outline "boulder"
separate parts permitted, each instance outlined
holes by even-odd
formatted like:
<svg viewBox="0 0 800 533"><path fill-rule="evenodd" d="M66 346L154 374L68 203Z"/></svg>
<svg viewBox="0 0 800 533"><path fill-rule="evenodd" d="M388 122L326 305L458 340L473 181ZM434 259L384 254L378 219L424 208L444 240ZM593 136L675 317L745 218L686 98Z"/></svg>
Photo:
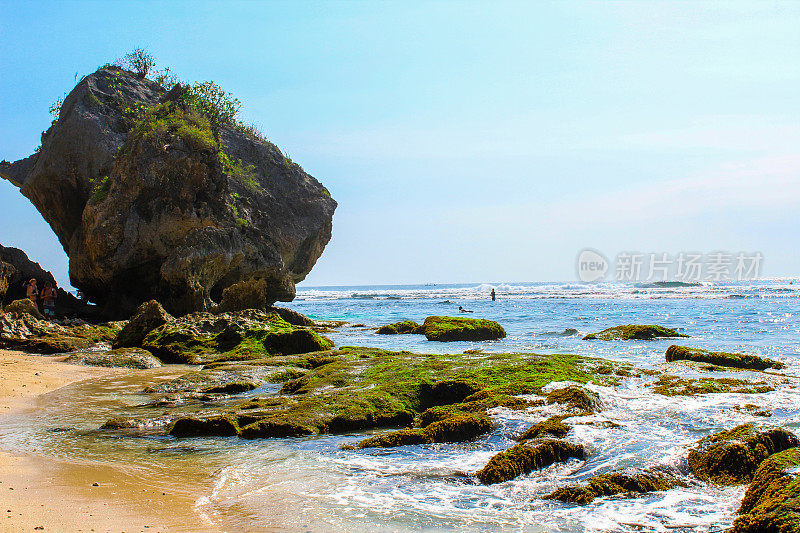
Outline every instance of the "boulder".
<svg viewBox="0 0 800 533"><path fill-rule="evenodd" d="M794 434L782 428L770 428L760 430L752 424L744 424L731 429L719 432L702 439L689 453L687 459L690 470L699 479L723 485L734 485L749 482L762 461L772 454L797 446L800 442Z"/></svg>
<svg viewBox="0 0 800 533"><path fill-rule="evenodd" d="M586 335L583 340L651 340L659 338L689 337L689 335L682 334L672 329L656 325L624 325L605 329L600 332Z"/></svg>
<svg viewBox="0 0 800 533"><path fill-rule="evenodd" d="M147 334L154 329L174 319L163 308L156 300L151 300L140 305L135 314L128 322L119 333L112 344L113 348L134 347L140 346Z"/></svg>
<svg viewBox="0 0 800 533"><path fill-rule="evenodd" d="M415 333L424 334L424 329L421 325L414 321L407 320L382 326L377 331L378 334L386 335L397 334L410 334Z"/></svg>
<svg viewBox="0 0 800 533"><path fill-rule="evenodd" d="M765 370L769 368L780 369L786 367L783 363L771 359L748 354L739 353L717 352L696 348L675 345L671 345L667 350L665 354L666 361L670 362L683 360L713 364L719 366L744 369L759 370Z"/></svg>
<svg viewBox="0 0 800 533"><path fill-rule="evenodd" d="M741 515L734 522L730 533L795 532L800 531L800 478L797 473L797 468L800 464L800 448L795 447L773 455L763 461L756 471L745 493L741 506L737 513Z"/></svg>
<svg viewBox="0 0 800 533"><path fill-rule="evenodd" d="M569 409L576 412L589 414L594 413L602 409L602 404L598 394L582 387L576 386L569 386L556 389L547 394L546 398L547 404L559 403L563 404Z"/></svg>
<svg viewBox="0 0 800 533"><path fill-rule="evenodd" d="M456 341L478 341L504 338L506 333L500 324L494 321L482 319L477 319L458 317L428 316L423 323L424 333L428 340L445 342Z"/></svg>
<svg viewBox="0 0 800 533"><path fill-rule="evenodd" d="M169 94L164 86L117 67L104 67L82 79L65 99L56 122L42 136L41 150L29 157L12 163L0 162L0 174L29 198L55 232L70 259L70 282L110 315L128 316L143 302L156 298L172 315L213 309L227 288L252 279L264 280L263 304L294 299L296 283L304 279L330 239L335 201L321 184L269 142L232 123L214 122L180 89Z"/></svg>

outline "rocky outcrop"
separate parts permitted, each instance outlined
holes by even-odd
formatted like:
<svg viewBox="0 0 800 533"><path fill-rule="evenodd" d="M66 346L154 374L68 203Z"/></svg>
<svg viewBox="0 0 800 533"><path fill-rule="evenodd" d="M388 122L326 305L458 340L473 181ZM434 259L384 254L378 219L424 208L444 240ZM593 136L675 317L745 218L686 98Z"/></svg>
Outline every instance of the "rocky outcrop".
<svg viewBox="0 0 800 533"><path fill-rule="evenodd" d="M599 332L586 335L583 340L652 340L658 338L666 338L689 337L689 335L682 334L675 330L657 325L626 325L622 326L617 326L605 329Z"/></svg>
<svg viewBox="0 0 800 533"><path fill-rule="evenodd" d="M377 329L376 333L384 335L405 334L417 333L424 334L424 328L415 321L408 320L382 326Z"/></svg>
<svg viewBox="0 0 800 533"><path fill-rule="evenodd" d="M795 532L800 531L800 477L797 473L797 468L800 463L800 448L792 448L773 455L761 463L745 493L741 506L738 512L741 516L734 521L733 528L728 531L732 533Z"/></svg>
<svg viewBox="0 0 800 533"><path fill-rule="evenodd" d="M690 470L699 479L725 485L734 485L751 481L755 471L768 456L799 445L800 441L795 435L781 428L772 428L760 430L751 424L747 424L713 434L701 440L695 448L690 451L687 458Z"/></svg>
<svg viewBox="0 0 800 533"><path fill-rule="evenodd" d="M739 353L717 352L696 348L692 348L676 345L671 345L667 350L665 354L666 361L670 362L683 360L713 364L714 365L734 368L758 370L765 370L770 368L781 369L785 366L783 363L771 359L748 354Z"/></svg>
<svg viewBox="0 0 800 533"><path fill-rule="evenodd" d="M151 300L140 305L135 314L128 322L119 333L115 339L112 345L115 349L120 348L141 346L144 339L149 332L173 319L163 308L157 301Z"/></svg>
<svg viewBox="0 0 800 533"><path fill-rule="evenodd" d="M5 312L0 314L0 347L16 349L32 353L49 354L70 352L88 348L100 342L108 342L116 336L121 327L119 323L95 325L80 323L76 325L64 325L54 322L37 318L35 306L28 299L21 299L7 306Z"/></svg>
<svg viewBox="0 0 800 533"><path fill-rule="evenodd" d="M130 315L141 302L156 299L173 315L208 310L221 300L226 289L240 283L259 284L258 307L294 298L295 284L306 277L330 238L335 202L325 188L270 143L231 124L213 124L180 89L169 91L156 83L115 67L105 67L82 79L65 99L56 122L42 136L41 151L16 163L0 162L0 175L15 184L29 198L53 229L70 259L71 283L110 314Z"/></svg>

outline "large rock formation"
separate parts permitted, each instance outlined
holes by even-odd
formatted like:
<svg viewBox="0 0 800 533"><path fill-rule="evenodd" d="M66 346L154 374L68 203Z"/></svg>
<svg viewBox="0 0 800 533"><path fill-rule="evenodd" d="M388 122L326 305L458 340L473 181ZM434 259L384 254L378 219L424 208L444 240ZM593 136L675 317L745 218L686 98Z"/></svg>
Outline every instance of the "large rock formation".
<svg viewBox="0 0 800 533"><path fill-rule="evenodd" d="M116 67L105 67L81 80L65 99L57 121L42 136L41 150L15 163L0 162L0 175L19 187L50 224L70 258L70 282L110 314L127 314L143 302L156 298L173 315L207 310L220 300L225 289L237 283L266 281L263 306L294 299L295 284L307 275L330 239L335 202L325 188L268 142L234 124L216 124L195 106L179 85L169 91L158 84Z"/></svg>

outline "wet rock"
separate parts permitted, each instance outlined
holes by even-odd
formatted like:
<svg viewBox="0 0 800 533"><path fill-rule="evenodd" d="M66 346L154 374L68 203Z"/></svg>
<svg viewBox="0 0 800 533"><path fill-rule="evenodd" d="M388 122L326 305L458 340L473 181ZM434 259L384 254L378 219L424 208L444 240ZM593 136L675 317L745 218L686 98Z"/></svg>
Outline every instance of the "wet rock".
<svg viewBox="0 0 800 533"><path fill-rule="evenodd" d="M582 413L595 413L602 409L602 404L598 394L582 387L574 386L567 386L569 387L559 388L547 393L546 400L548 404L558 403L563 404L570 410Z"/></svg>
<svg viewBox="0 0 800 533"><path fill-rule="evenodd" d="M232 395L239 394L253 390L259 387L261 383L254 381L236 381L218 385L202 389L203 394L221 394Z"/></svg>
<svg viewBox="0 0 800 533"><path fill-rule="evenodd" d="M563 438L571 428L562 422L567 417L563 415L557 415L535 424L520 435L517 440L522 441L548 436L550 437Z"/></svg>
<svg viewBox="0 0 800 533"><path fill-rule="evenodd" d="M64 361L68 363L92 366L120 368L145 369L162 367L162 363L146 350L134 348L120 348L120 349L109 351L102 353L79 353L71 356Z"/></svg>
<svg viewBox="0 0 800 533"><path fill-rule="evenodd" d="M644 340L650 340L658 338L689 337L689 335L682 334L672 329L656 325L625 325L605 329L600 332L586 335L583 340L629 340L633 339Z"/></svg>
<svg viewBox="0 0 800 533"><path fill-rule="evenodd" d="M272 312L280 316L283 320L292 325L297 326L313 327L318 326L316 322L310 318L298 312L291 309L280 307L269 307L266 312Z"/></svg>
<svg viewBox="0 0 800 533"><path fill-rule="evenodd" d="M704 363L708 363L719 366L755 370L765 370L769 368L780 369L785 367L784 363L770 359L749 354L721 352L716 352L695 348L691 348L683 346L673 345L667 349L665 355L666 361L670 362L684 360Z"/></svg>
<svg viewBox="0 0 800 533"><path fill-rule="evenodd" d="M800 465L800 448L792 448L772 455L761 463L745 493L741 506L737 513L741 515L734 522L730 533L761 533L766 532L785 533L795 533L800 531L800 479L794 470Z"/></svg>
<svg viewBox="0 0 800 533"><path fill-rule="evenodd" d="M292 300L296 283L305 278L330 239L335 201L320 183L263 138L243 132L233 124L214 121L182 94L170 96L163 86L116 67L104 67L82 79L64 100L56 123L43 134L41 150L23 160L0 164L0 175L22 190L52 227L70 259L70 282L109 313L130 314L141 302L156 298L174 315L211 309L226 288L250 279L265 280L267 303Z"/></svg>
<svg viewBox="0 0 800 533"><path fill-rule="evenodd" d="M639 494L643 493L668 490L677 487L686 487L687 485L673 474L661 469L647 469L637 472L615 472L592 477L584 484L573 485L560 488L542 498L574 503L587 504L600 497L629 493Z"/></svg>
<svg viewBox="0 0 800 533"><path fill-rule="evenodd" d="M127 323L119 333L112 344L113 348L136 347L140 347L144 339L150 331L172 320L172 316L168 314L158 302L153 299L140 305L133 317Z"/></svg>
<svg viewBox="0 0 800 533"><path fill-rule="evenodd" d="M584 459L584 453L583 446L568 443L564 441L552 439L538 442L534 444L524 442L516 445L507 450L492 457L487 465L475 474L483 484L493 484L507 481L557 462L562 462L572 458Z"/></svg>
<svg viewBox="0 0 800 533"><path fill-rule="evenodd" d="M506 333L500 324L491 320L456 317L432 316L426 318L423 324L424 334L428 340L445 342L458 341L478 341L504 338Z"/></svg>
<svg viewBox="0 0 800 533"><path fill-rule="evenodd" d="M9 287L12 283L12 280L17 271L15 267L9 263L0 260L0 305L4 300Z"/></svg>
<svg viewBox="0 0 800 533"><path fill-rule="evenodd" d="M732 429L716 433L699 441L698 445L690 451L687 458L690 470L699 479L725 485L734 485L749 482L762 461L772 454L797 446L800 442L795 435L782 428L773 428L760 430L752 424L744 424Z"/></svg>
<svg viewBox="0 0 800 533"><path fill-rule="evenodd" d="M411 334L415 333L424 334L424 328L416 322L408 320L382 326L377 331L378 334L386 335L397 334Z"/></svg>

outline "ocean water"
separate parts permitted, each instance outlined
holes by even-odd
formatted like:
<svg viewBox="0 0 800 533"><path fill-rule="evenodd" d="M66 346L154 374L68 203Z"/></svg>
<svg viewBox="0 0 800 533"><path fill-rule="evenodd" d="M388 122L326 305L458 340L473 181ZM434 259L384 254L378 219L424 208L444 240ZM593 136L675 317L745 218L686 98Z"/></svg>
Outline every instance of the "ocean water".
<svg viewBox="0 0 800 533"><path fill-rule="evenodd" d="M38 410L0 425L0 446L85 460L121 462L155 489L186 487L185 478L196 493L196 511L217 528L229 531L457 531L576 532L584 531L715 532L731 526L745 487L719 487L702 483L688 475L685 460L688 449L702 436L746 422L772 423L800 433L800 290L797 279L682 287L655 287L609 284L592 285L543 283L300 288L291 308L320 320L343 320L349 323L327 335L338 345L361 345L429 353L457 353L476 348L489 352L575 353L635 363L639 367L663 369L666 346L675 342L712 349L746 351L786 362L785 377L751 372L715 372L715 376L772 381L776 390L760 394L713 394L691 397L654 395L648 387L655 377L626 377L616 388L589 384L600 396L604 408L596 415L566 420L573 427L566 439L585 446L588 459L558 464L504 483L483 487L472 475L496 453L514 445L513 437L534 423L559 412L557 404L518 411L499 408L491 412L497 428L475 442L350 451L340 447L364 438L364 434L245 441L235 438L176 439L156 435L127 438L96 430L108 417L141 414L150 397L142 393L142 380L159 381L168 370L143 371L136 379L111 378L72 385L43 397ZM555 488L612 470L663 465L682 475L688 487L632 497L620 496L601 498L588 505L565 504L541 499ZM373 328L402 319L422 320L428 315L457 315L459 305L474 312L465 316L497 319L509 335L500 341L437 343L418 335L380 336ZM627 323L658 324L680 329L692 338L661 341L583 341L584 334ZM757 417L736 407L753 403L774 413L770 418ZM686 365L670 365L671 372L689 376L700 374ZM609 422L620 425L612 430L591 422ZM497 291L498 301L488 299L492 287Z"/></svg>

